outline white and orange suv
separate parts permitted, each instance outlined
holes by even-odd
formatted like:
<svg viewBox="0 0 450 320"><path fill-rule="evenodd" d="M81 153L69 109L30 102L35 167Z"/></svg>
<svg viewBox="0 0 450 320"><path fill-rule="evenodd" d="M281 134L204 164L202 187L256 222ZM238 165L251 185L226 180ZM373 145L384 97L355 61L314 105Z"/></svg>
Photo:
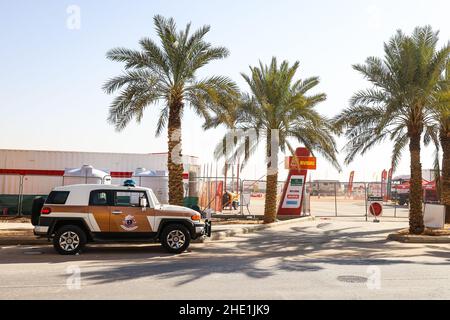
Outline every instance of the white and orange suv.
<svg viewBox="0 0 450 320"><path fill-rule="evenodd" d="M185 207L160 204L152 190L144 187L103 185L73 185L54 188L44 203L35 205L37 212L32 219L35 225L34 234L40 237L45 237L53 241L54 248L58 253L66 255L78 253L88 242L156 242L160 242L170 253L181 253L187 249L192 239L211 235L211 222L203 219L199 212Z"/></svg>

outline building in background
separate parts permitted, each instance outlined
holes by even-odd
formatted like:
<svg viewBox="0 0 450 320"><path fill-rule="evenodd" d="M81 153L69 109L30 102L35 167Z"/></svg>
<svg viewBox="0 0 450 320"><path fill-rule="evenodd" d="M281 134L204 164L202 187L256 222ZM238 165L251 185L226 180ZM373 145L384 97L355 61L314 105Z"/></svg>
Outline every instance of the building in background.
<svg viewBox="0 0 450 320"><path fill-rule="evenodd" d="M167 181L167 153L132 154L122 153L51 151L0 149L0 214L15 214L19 213L30 214L32 200L37 196L48 195L52 188L63 185L77 183L92 183L96 178L101 184L103 178L95 175L72 177L70 173L84 168L86 172L104 172L112 184L121 184L126 179L134 178L139 183L152 187L152 183L158 183L159 193L162 203L167 201L166 189L161 185L161 181ZM200 174L200 166L198 157L184 155L182 159L183 163L185 184L188 185L189 177L194 178Z"/></svg>
<svg viewBox="0 0 450 320"><path fill-rule="evenodd" d="M326 196L343 195L344 191L342 186L339 180L313 180L310 184L311 191L310 189L310 191L312 196Z"/></svg>

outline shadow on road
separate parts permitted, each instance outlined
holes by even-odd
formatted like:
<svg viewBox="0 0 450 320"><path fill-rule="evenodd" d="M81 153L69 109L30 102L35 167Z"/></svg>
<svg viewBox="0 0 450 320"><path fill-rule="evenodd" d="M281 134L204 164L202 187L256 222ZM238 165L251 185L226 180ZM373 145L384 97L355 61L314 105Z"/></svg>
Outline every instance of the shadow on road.
<svg viewBox="0 0 450 320"><path fill-rule="evenodd" d="M291 227L282 232L272 229L257 233L200 245L192 245L192 251L181 255L167 254L159 245L137 246L90 246L82 255L69 257L55 255L51 247L42 248L44 254L32 256L10 256L0 251L2 258L1 263L83 263L83 278L96 283L108 283L152 277L159 279L176 279L178 287L210 275L241 274L251 278L264 279L272 276L278 271L293 272L315 272L334 265L363 266L376 266L406 264L437 265L450 265L450 254L446 246L421 246L403 244L385 241L385 234L396 230L377 230L363 231L356 227L339 227L330 223L322 223L314 226L297 226ZM425 261L416 257L434 257L440 260L429 259Z"/></svg>

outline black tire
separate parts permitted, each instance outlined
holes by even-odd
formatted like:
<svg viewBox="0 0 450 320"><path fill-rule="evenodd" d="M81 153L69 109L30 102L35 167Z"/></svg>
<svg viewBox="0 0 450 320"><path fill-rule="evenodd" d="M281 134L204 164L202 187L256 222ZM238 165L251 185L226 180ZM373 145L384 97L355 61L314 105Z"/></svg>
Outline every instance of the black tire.
<svg viewBox="0 0 450 320"><path fill-rule="evenodd" d="M188 247L190 243L191 237L189 230L185 226L181 224L170 224L165 226L161 233L160 239L163 247L170 253L180 254L185 251ZM184 241L181 245L180 241Z"/></svg>
<svg viewBox="0 0 450 320"><path fill-rule="evenodd" d="M75 225L64 225L57 230L53 239L53 244L54 248L59 254L64 255L74 255L80 252L84 247L87 241L87 237L85 231L79 227ZM66 243L66 249L61 243L60 245L60 240L63 241L62 237L67 237L68 235L72 238L75 238L71 241L78 239L78 246L70 243L67 245Z"/></svg>

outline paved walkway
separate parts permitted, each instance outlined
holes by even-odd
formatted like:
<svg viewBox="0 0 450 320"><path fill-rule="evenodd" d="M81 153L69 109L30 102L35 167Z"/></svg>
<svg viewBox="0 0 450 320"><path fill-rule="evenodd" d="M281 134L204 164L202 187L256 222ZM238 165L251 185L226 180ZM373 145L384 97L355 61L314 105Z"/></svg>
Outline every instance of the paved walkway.
<svg viewBox="0 0 450 320"><path fill-rule="evenodd" d="M33 227L31 223L20 223L5 221L0 221L0 230L8 230L12 229L17 230L24 230L33 229Z"/></svg>

